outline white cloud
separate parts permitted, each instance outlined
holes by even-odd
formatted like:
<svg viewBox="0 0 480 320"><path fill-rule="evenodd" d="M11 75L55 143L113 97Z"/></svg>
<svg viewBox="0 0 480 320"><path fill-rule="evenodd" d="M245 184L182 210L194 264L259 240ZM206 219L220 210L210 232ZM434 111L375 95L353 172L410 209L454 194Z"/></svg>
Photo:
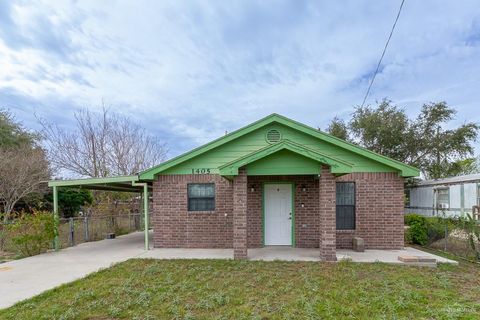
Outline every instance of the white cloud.
<svg viewBox="0 0 480 320"><path fill-rule="evenodd" d="M72 110L80 106L99 107L102 100L120 112L132 116L168 142L173 155L224 134L270 113L277 112L314 126L325 127L334 115L346 116L361 101L394 19L399 3L382 1L309 2L289 1L236 2L127 1L37 1L0 4L0 77L0 103L11 107L28 126L35 126L32 111L60 122L68 118ZM476 104L479 99L480 8L477 1L431 1L407 1L368 102L387 97L415 112L424 102L445 100L459 109L459 121L466 119L480 121Z"/></svg>

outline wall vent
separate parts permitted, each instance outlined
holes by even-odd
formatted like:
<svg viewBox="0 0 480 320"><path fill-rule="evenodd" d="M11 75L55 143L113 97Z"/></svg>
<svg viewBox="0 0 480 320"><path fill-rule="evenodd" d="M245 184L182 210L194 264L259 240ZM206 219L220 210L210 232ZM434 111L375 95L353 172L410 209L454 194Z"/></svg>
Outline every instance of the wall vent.
<svg viewBox="0 0 480 320"><path fill-rule="evenodd" d="M274 129L271 129L267 131L266 136L266 141L269 143L276 143L280 141L281 139L281 134L278 130Z"/></svg>

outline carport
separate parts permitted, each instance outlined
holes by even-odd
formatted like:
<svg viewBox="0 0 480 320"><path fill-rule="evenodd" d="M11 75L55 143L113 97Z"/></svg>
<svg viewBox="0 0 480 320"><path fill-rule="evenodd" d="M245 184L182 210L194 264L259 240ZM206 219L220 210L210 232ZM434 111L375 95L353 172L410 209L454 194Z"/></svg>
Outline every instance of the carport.
<svg viewBox="0 0 480 320"><path fill-rule="evenodd" d="M121 176L102 178L91 178L67 180L55 180L49 181L48 186L53 188L53 206L55 226L55 230L54 247L56 251L59 250L58 232L59 220L58 192L59 188L69 188L93 190L140 193L143 198L144 230L145 238L144 237L145 250L149 250L149 238L148 234L149 226L149 194L152 190L152 186L151 183L144 181L140 181L138 175L130 175L128 176Z"/></svg>

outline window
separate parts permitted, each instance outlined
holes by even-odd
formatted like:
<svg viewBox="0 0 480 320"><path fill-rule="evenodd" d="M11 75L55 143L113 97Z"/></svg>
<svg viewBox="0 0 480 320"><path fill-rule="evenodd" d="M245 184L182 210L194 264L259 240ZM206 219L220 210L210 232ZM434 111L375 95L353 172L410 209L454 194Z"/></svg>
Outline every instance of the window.
<svg viewBox="0 0 480 320"><path fill-rule="evenodd" d="M337 230L355 230L355 184L352 182L336 182L336 226Z"/></svg>
<svg viewBox="0 0 480 320"><path fill-rule="evenodd" d="M448 207L449 205L449 189L447 188L440 188L435 191L437 191L436 196L436 201L437 207Z"/></svg>
<svg viewBox="0 0 480 320"><path fill-rule="evenodd" d="M477 184L477 206L480 206L480 184Z"/></svg>
<svg viewBox="0 0 480 320"><path fill-rule="evenodd" d="M201 184L187 184L188 192L188 211L211 211L215 210L215 185L212 183L205 183Z"/></svg>

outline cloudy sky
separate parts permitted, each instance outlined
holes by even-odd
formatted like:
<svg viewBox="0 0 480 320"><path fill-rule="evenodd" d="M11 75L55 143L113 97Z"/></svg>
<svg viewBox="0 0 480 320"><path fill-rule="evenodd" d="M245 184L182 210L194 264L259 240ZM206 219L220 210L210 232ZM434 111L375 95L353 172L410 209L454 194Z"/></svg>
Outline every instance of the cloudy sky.
<svg viewBox="0 0 480 320"><path fill-rule="evenodd" d="M0 107L7 108L28 128L39 128L34 114L68 128L72 125L74 111L85 106L93 110L101 108L102 101L112 109L131 117L166 142L173 156L272 113L276 112L313 126L324 128L334 116L347 117L355 106L361 103L401 1L297 1L97 1L59 1L0 1ZM478 1L421 1L407 0L388 50L367 102L372 103L386 97L415 115L423 103L444 100L459 110L457 122L480 121L480 8Z"/></svg>

